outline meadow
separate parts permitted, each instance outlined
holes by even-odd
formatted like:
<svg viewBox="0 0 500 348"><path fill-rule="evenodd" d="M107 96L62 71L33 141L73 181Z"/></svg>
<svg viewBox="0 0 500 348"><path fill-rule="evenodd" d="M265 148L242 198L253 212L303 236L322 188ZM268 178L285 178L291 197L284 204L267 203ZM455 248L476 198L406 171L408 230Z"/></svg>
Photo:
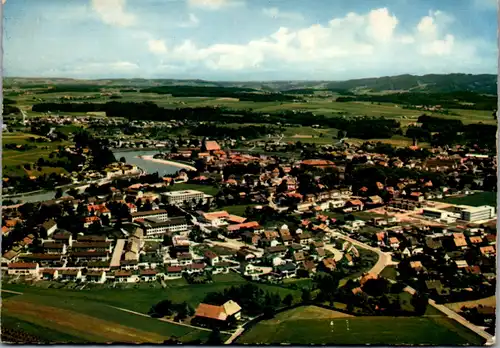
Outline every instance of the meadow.
<svg viewBox="0 0 500 348"><path fill-rule="evenodd" d="M438 201L452 204L463 205L477 206L488 205L496 207L497 205L497 192L479 192L469 195L463 195L459 196L449 197L442 199L436 200Z"/></svg>
<svg viewBox="0 0 500 348"><path fill-rule="evenodd" d="M262 321L243 334L235 343L242 344L282 344L307 345L314 344L337 345L458 345L470 344L477 345L482 343L481 338L447 318L438 316L420 317L349 317L342 313L325 310L313 310L307 309L300 311L294 310L281 313L271 320Z"/></svg>
<svg viewBox="0 0 500 348"><path fill-rule="evenodd" d="M137 312L146 315L152 306L165 298L177 303L185 301L195 308L209 292L217 292L234 285L241 285L248 282L236 274L235 273L213 275L214 282L209 284L189 284L183 280L167 281L168 288L136 288L131 283L129 288L116 289L103 287L79 290L58 289L17 284L3 284L3 289L21 292L22 295L10 296L2 301L2 325L8 328L16 329L17 319L25 323L20 328L27 332L48 340L54 340L54 336L64 342L70 337L79 342L139 342L160 343L169 338L174 336L184 342L199 339L203 341L207 339L210 332L163 321L123 311L114 307ZM265 290L278 293L283 297L290 293L295 298L300 298L300 291L270 285L258 284ZM44 330L39 328L45 328L48 334L44 336ZM62 337L57 335L60 330Z"/></svg>

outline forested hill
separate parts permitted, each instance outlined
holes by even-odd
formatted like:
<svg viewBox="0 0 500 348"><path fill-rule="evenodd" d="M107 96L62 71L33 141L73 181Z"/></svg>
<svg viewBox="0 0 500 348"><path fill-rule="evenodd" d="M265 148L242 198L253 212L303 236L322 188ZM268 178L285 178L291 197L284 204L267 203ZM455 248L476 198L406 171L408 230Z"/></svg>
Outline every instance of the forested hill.
<svg viewBox="0 0 500 348"><path fill-rule="evenodd" d="M434 74L420 76L410 75L389 76L376 78L369 78L335 82L331 82L326 85L327 89L335 88L339 89L354 90L365 89L373 92L388 91L405 91L420 92L443 93L462 91L469 91L478 93L493 94L497 94L497 76L492 74L473 75L467 74L448 74L444 75Z"/></svg>
<svg viewBox="0 0 500 348"><path fill-rule="evenodd" d="M236 82L193 80L159 79L116 79L82 80L58 78L22 78L8 77L4 79L4 88L31 88L46 89L52 92L58 91L63 92L75 86L104 90L110 88L149 88L171 86L178 86L232 88L260 90L270 92L284 92L292 90L297 91L302 90L306 92L315 90L346 91L358 93L391 91L406 92L404 91L435 93L464 92L468 91L483 94L497 94L497 76L492 74L473 75L469 74L430 74L421 76L411 75L388 76L384 77L356 79L343 81L243 81Z"/></svg>

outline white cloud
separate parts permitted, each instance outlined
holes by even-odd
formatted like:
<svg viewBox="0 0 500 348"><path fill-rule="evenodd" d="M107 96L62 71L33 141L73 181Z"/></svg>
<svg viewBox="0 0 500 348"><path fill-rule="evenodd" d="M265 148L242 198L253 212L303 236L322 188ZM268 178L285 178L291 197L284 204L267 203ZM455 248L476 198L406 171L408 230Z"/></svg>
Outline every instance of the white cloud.
<svg viewBox="0 0 500 348"><path fill-rule="evenodd" d="M225 7L238 6L242 5L244 4L243 0L187 0L190 7L205 9L210 10L218 10Z"/></svg>
<svg viewBox="0 0 500 348"><path fill-rule="evenodd" d="M272 7L270 8L264 8L262 11L264 15L270 17L274 19L280 19L297 20L295 21L303 20L303 16L299 13L291 12L283 12L279 10L280 9L276 7Z"/></svg>
<svg viewBox="0 0 500 348"><path fill-rule="evenodd" d="M125 12L126 0L91 0L92 8L104 23L111 25L117 26L126 27L130 26L136 23L136 18L134 14Z"/></svg>
<svg viewBox="0 0 500 348"><path fill-rule="evenodd" d="M438 11L431 12L414 24L413 30L408 31L399 27L399 19L386 8L380 8L361 14L351 12L342 17L332 18L326 25L317 24L294 30L284 27L266 36L252 40L244 44L235 44L219 43L201 46L190 40L186 40L163 53L162 58L169 64L185 64L189 66L214 70L240 71L256 69L267 71L273 67L282 70L321 71L333 73L342 71L346 68L360 70L380 69L388 64L394 69L437 69L442 72L451 67L449 63L459 54L461 61L477 65L479 61L475 48L476 42L459 41L448 29L453 18L445 13ZM280 14L279 9L268 9L268 14Z"/></svg>
<svg viewBox="0 0 500 348"><path fill-rule="evenodd" d="M199 25L199 20L197 16L195 14L191 13L190 13L187 21L180 24L178 25L181 27L186 27L184 28L191 27L195 27Z"/></svg>
<svg viewBox="0 0 500 348"><path fill-rule="evenodd" d="M167 52L167 48L164 40L159 40L151 39L147 42L149 50L149 51L156 54L163 54Z"/></svg>
<svg viewBox="0 0 500 348"><path fill-rule="evenodd" d="M134 70L139 68L139 66L137 64L125 61L117 61L119 62L114 62L109 64L109 66L111 69L118 70Z"/></svg>

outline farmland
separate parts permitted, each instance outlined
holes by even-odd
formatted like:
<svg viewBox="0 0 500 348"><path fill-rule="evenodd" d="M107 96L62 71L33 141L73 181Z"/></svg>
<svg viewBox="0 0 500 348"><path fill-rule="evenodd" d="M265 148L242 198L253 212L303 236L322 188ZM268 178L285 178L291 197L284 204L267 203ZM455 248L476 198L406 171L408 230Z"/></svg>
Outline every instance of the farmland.
<svg viewBox="0 0 500 348"><path fill-rule="evenodd" d="M117 289L103 287L79 291L10 284L3 284L4 289L22 292L22 295L11 296L3 301L2 315L10 319L2 323L6 328L16 329L16 321L20 319L24 323L20 328L34 335L45 333L40 327L48 329L47 336L39 337L47 340L58 339L67 342L67 337L58 337L54 329L59 329L79 342L139 342L160 343L173 336L184 342L196 340L206 340L210 332L121 311L115 307L146 314L153 305L164 299L169 299L176 303L185 301L196 308L208 292L217 292L231 286L245 284L245 280L237 275L231 273L222 275L214 275L214 282L210 284L188 284L183 280L168 282L168 288L135 288L132 283L129 288ZM290 293L296 298L300 298L300 291L268 285L259 285L262 289L278 293L283 297ZM85 323L94 323L91 327Z"/></svg>
<svg viewBox="0 0 500 348"><path fill-rule="evenodd" d="M481 344L481 338L461 327L450 319L443 317L348 317L332 311L331 315L327 315L323 312L305 310L301 312L294 311L284 312L270 320L262 321L241 336L236 342L240 344L300 344L363 345L367 344L396 345L411 344L444 345Z"/></svg>

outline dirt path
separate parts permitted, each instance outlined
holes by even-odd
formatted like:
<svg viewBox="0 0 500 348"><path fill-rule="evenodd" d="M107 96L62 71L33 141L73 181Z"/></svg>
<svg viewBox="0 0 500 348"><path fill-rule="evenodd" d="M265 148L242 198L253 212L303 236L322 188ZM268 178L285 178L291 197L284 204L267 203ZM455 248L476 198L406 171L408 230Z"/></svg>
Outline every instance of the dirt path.
<svg viewBox="0 0 500 348"><path fill-rule="evenodd" d="M211 332L213 330L209 329L195 326L187 324L181 323L175 321L162 318L156 318L161 321L162 321L181 326L183 326L191 328L198 330L207 331ZM148 315L143 313L133 311L123 308L111 306L109 306L109 307L129 313L149 318L152 318ZM232 335L234 333L225 331L220 331L221 333L226 334Z"/></svg>

